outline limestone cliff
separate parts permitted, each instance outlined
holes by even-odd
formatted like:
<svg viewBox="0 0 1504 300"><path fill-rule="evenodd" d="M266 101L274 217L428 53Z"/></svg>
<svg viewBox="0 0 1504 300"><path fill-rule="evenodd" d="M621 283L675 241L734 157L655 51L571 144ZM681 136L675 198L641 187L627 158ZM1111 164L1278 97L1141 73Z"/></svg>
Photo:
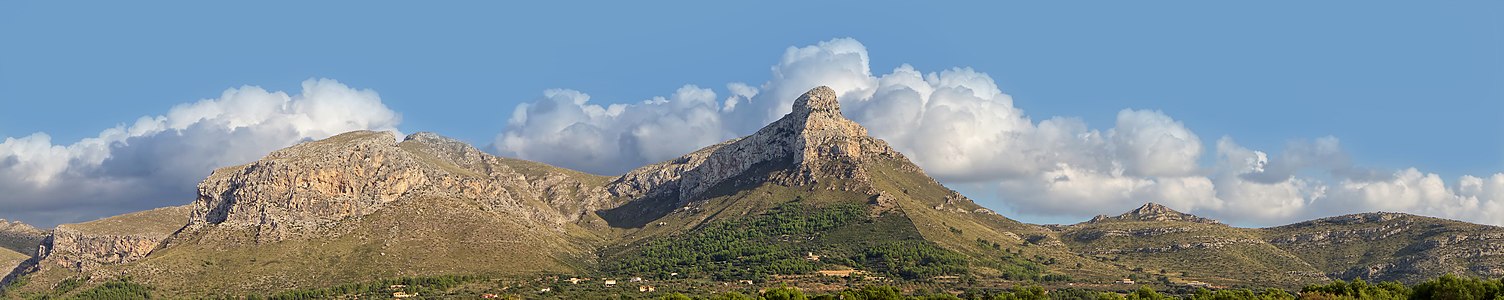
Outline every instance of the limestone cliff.
<svg viewBox="0 0 1504 300"><path fill-rule="evenodd" d="M251 229L259 242L279 241L312 233L324 233L344 220L366 216L402 199L428 197L470 199L482 204L482 209L497 211L535 226L558 230L561 224L578 219L581 214L578 210L591 208L605 197L590 197L604 193L590 191L599 186L586 186L581 180L559 171L522 172L511 166L522 164L486 154L464 143L429 133L413 134L400 143L388 132L357 131L276 151L261 160L245 165L217 170L201 183L188 226L190 233L208 227Z"/></svg>
<svg viewBox="0 0 1504 300"><path fill-rule="evenodd" d="M7 275L4 281L8 282L20 275L52 270L63 273L79 273L92 276L101 271L106 267L141 260L159 248L165 239L185 225L189 210L187 206L161 208L105 218L89 222L59 225L46 236L37 248L36 255L23 262Z"/></svg>
<svg viewBox="0 0 1504 300"><path fill-rule="evenodd" d="M845 178L857 183L868 181L870 174L864 168L862 162L903 157L883 141L867 135L866 129L841 115L835 92L828 87L821 86L808 91L795 101L792 112L749 136L705 148L677 159L636 169L615 179L606 188L616 197L637 198L666 195L681 202L688 201L727 179L738 176L757 165L765 163L786 163L795 171L785 177L772 179L778 183L791 185L815 183L823 178ZM860 187L850 186L844 188L855 189Z"/></svg>

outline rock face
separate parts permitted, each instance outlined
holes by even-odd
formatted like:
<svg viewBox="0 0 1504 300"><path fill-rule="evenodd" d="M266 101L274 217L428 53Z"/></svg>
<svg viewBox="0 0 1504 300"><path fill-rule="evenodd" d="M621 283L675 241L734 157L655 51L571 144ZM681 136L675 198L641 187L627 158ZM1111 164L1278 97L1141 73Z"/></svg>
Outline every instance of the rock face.
<svg viewBox="0 0 1504 300"><path fill-rule="evenodd" d="M22 263L6 276L6 283L20 275L51 269L59 269L86 274L91 274L109 266L136 261L144 258L161 247L164 240L181 228L186 221L189 210L187 206L161 208L122 215L81 223L59 225L37 245L36 255Z"/></svg>
<svg viewBox="0 0 1504 300"><path fill-rule="evenodd" d="M399 144L389 132L358 131L343 134L324 140L305 143L271 153L265 158L251 164L217 170L199 185L199 194L188 224L190 232L209 227L253 229L259 242L277 241L326 230L343 220L368 215L399 199L418 197L445 197L471 199L484 203L486 209L498 210L540 226L553 227L576 219L583 213L543 208L550 207L577 209L587 208L605 197L560 197L559 186L579 183L547 172L534 172L534 179L510 166L503 159L484 153L464 143L429 133L414 133ZM592 194L587 187L575 186L579 194Z"/></svg>
<svg viewBox="0 0 1504 300"><path fill-rule="evenodd" d="M665 196L686 202L726 180L738 176L759 164L776 163L788 164L796 171L772 181L788 185L812 184L823 178L849 178L858 183L868 181L869 172L863 169L863 162L884 159L897 159L903 157L882 141L868 136L865 128L841 115L835 92L828 87L821 86L808 91L796 100L792 112L749 136L705 148L678 159L637 169L615 179L607 188L614 196L630 198Z"/></svg>
<svg viewBox="0 0 1504 300"><path fill-rule="evenodd" d="M154 236L136 235L97 235L79 231L65 226L59 226L52 236L47 261L63 267L80 270L87 272L96 269L102 265L123 263L133 261L145 257L158 246L167 235Z"/></svg>

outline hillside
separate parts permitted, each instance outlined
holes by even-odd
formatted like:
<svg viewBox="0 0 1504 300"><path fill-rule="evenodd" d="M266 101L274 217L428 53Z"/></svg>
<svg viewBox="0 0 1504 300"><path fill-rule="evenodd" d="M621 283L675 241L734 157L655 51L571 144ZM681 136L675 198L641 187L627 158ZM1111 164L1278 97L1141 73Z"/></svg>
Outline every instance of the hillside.
<svg viewBox="0 0 1504 300"><path fill-rule="evenodd" d="M38 246L42 244L49 233L18 221L7 221L0 218L0 269L8 273L30 257L38 251Z"/></svg>
<svg viewBox="0 0 1504 300"><path fill-rule="evenodd" d="M505 275L577 271L589 263L597 237L573 224L602 197L581 197L585 194L597 195L601 178L493 157L460 142L427 133L413 134L401 142L386 132L353 132L280 150L252 164L220 169L199 185L199 197L171 220L125 216L58 228L114 236L121 230L163 224L159 244L117 239L139 247L124 258L98 268L87 266L43 268L22 291L69 278L89 277L95 283L125 275L170 294L210 296L315 287L393 277L458 273ZM66 247L56 247L52 252L61 254Z"/></svg>
<svg viewBox="0 0 1504 300"><path fill-rule="evenodd" d="M881 140L868 136L865 129L841 115L834 91L821 86L799 97L790 113L749 136L702 149L683 157L635 170L608 184L607 190L635 198L621 207L599 213L616 227L639 228L625 233L622 245L606 250L605 272L683 273L720 279L759 279L772 274L810 274L820 269L836 270L856 268L877 275L917 279L974 274L1018 280L1032 280L1067 271L1055 265L1068 265L1080 274L1100 274L1113 267L1072 255L1042 227L1027 225L1002 217L939 184ZM673 250L716 248L712 254Z"/></svg>
<svg viewBox="0 0 1504 300"><path fill-rule="evenodd" d="M1137 209L1115 217L1098 216L1090 221L1064 227L1061 231L1063 240L1074 251L1131 269L1141 269L1146 281L1167 280L1173 282L1199 281L1222 286L1247 286L1276 284L1293 287L1326 280L1325 275L1300 258L1266 242L1256 231L1224 225L1213 220L1178 212L1158 204L1149 203Z"/></svg>
<svg viewBox="0 0 1504 300"><path fill-rule="evenodd" d="M41 293L50 288L51 284L72 278L93 277L106 278L118 265L142 259L160 246L165 239L183 226L187 219L189 208L185 206L161 208L115 216L87 222L71 224L61 224L51 231L44 245L45 252L39 257L25 262L6 278L8 282L23 274L27 277L27 282L35 282L44 284L30 284L11 288L23 293Z"/></svg>
<svg viewBox="0 0 1504 300"><path fill-rule="evenodd" d="M8 249L0 249L0 269L7 270L7 271L12 270L26 260L30 258L30 254L25 254Z"/></svg>
<svg viewBox="0 0 1504 300"><path fill-rule="evenodd" d="M1261 234L1273 244L1309 262L1315 267L1335 278L1352 279L1359 278L1372 281L1390 281L1416 282L1442 274L1459 274L1492 278L1504 276L1504 228L1407 214L1379 212L1332 217L1259 230Z"/></svg>
<svg viewBox="0 0 1504 300"><path fill-rule="evenodd" d="M1130 268L1142 268L1154 278L1162 276L1174 281L1193 280L1222 285L1267 285L1272 281L1291 287L1333 279L1352 280L1417 282L1444 274L1456 274L1491 278L1504 275L1504 228L1400 213L1367 213L1326 218L1270 228L1256 229L1231 227L1212 220L1174 211L1166 207L1151 203L1116 217L1099 216L1090 221L1060 228L1064 240L1074 251Z"/></svg>
<svg viewBox="0 0 1504 300"><path fill-rule="evenodd" d="M47 232L18 221L7 221L0 218L0 249L5 249L20 253L34 253L45 238L47 234Z"/></svg>

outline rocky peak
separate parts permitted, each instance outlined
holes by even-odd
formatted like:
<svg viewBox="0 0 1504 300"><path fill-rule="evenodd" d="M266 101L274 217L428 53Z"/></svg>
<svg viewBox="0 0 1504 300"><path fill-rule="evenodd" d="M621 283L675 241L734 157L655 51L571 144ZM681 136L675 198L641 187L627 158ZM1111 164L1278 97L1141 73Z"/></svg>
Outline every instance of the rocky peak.
<svg viewBox="0 0 1504 300"><path fill-rule="evenodd" d="M1099 216L1094 218L1089 222L1122 221L1168 221L1189 222L1209 224L1221 224L1218 221L1193 215L1180 212L1160 204L1149 202L1136 209L1115 217Z"/></svg>
<svg viewBox="0 0 1504 300"><path fill-rule="evenodd" d="M818 112L839 114L839 103L835 91L827 86L819 86L814 88L802 95L794 102L793 107L792 114L799 115L807 115Z"/></svg>
<svg viewBox="0 0 1504 300"><path fill-rule="evenodd" d="M787 139L792 148L787 148L800 164L817 163L821 160L859 160L870 155L883 155L893 152L886 144L867 135L866 129L855 122L844 117L839 109L839 103L834 90L825 86L818 86L800 96L795 102L791 113L758 132L754 137L761 135L772 135L767 139ZM792 129L792 134L788 134L785 129Z"/></svg>
<svg viewBox="0 0 1504 300"><path fill-rule="evenodd" d="M904 159L882 140L868 136L865 128L841 115L836 92L827 86L814 87L796 99L790 113L762 128L752 135L705 148L674 160L637 169L617 178L608 188L614 195L632 198L668 194L675 194L679 201L688 201L714 186L730 178L736 177L760 164L773 163L777 168L790 170L768 180L780 184L803 185L844 180L849 185L861 185L868 180L862 165L866 162L881 159ZM862 189L857 186L845 186L844 189Z"/></svg>

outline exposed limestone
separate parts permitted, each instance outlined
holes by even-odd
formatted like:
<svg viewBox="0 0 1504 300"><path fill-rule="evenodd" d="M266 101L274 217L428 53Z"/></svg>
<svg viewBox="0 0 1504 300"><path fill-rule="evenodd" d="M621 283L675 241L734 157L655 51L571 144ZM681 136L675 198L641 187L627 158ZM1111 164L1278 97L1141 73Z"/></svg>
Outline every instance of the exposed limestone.
<svg viewBox="0 0 1504 300"><path fill-rule="evenodd" d="M577 219L581 213L543 209L541 204L553 197L555 205L560 203L556 186L578 183L559 178L547 179L548 173L533 174L543 179L530 182L527 175L509 166L501 159L482 152L464 143L429 133L416 133L399 144L389 132L356 131L317 141L305 143L274 152L262 160L246 165L217 170L199 185L199 197L193 204L193 211L188 227L190 232L211 226L255 229L257 241L265 242L282 240L329 229L342 220L368 215L395 201L409 197L447 197L476 200L485 208L526 220L535 225L553 227ZM584 203L590 207L590 202L571 199L571 204Z"/></svg>
<svg viewBox="0 0 1504 300"><path fill-rule="evenodd" d="M903 157L882 141L868 136L865 128L841 115L835 91L822 85L807 92L796 100L792 112L749 136L712 146L671 161L637 169L615 179L607 188L614 196L633 198L670 195L682 203L690 200L727 179L737 176L759 164L772 163L787 163L793 166L794 172L785 177L771 179L776 182L789 185L812 185L823 179L836 178L850 179L853 185L840 187L849 190L866 190L862 183L870 181L868 172L862 169L862 162L883 159L897 159Z"/></svg>
<svg viewBox="0 0 1504 300"><path fill-rule="evenodd" d="M28 273L47 268L62 268L88 274L104 266L132 262L146 257L161 246L164 240L183 226L187 219L190 207L179 206L161 208L133 213L82 223L58 225L38 248L36 256L21 265L17 273Z"/></svg>
<svg viewBox="0 0 1504 300"><path fill-rule="evenodd" d="M75 230L65 225L61 225L55 230L51 240L51 246L44 262L68 268L87 272L97 268L102 265L123 263L133 261L145 257L155 249L167 235L154 236L132 235L97 235Z"/></svg>

